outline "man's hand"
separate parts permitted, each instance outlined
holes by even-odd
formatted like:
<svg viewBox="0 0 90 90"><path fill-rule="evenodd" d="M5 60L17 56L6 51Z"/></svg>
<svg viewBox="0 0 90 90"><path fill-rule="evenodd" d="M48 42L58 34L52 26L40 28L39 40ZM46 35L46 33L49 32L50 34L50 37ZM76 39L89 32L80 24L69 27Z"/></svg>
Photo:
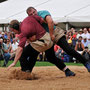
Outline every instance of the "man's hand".
<svg viewBox="0 0 90 90"><path fill-rule="evenodd" d="M55 39L55 36L54 35L50 35L52 41L56 40Z"/></svg>
<svg viewBox="0 0 90 90"><path fill-rule="evenodd" d="M7 69L8 70L12 67L13 67L17 64L13 63L9 65Z"/></svg>
<svg viewBox="0 0 90 90"><path fill-rule="evenodd" d="M36 35L31 36L33 37L29 37L30 42L32 42L36 41Z"/></svg>

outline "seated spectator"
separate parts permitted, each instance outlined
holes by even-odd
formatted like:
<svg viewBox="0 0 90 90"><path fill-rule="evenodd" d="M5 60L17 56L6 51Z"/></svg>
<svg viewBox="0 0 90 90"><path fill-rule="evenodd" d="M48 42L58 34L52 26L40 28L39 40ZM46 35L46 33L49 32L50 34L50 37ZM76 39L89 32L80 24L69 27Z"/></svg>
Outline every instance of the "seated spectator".
<svg viewBox="0 0 90 90"><path fill-rule="evenodd" d="M1 39L0 38L2 52L3 53L4 63L3 65L5 68L8 63L10 56L10 54L7 46L4 42L3 44L3 40Z"/></svg>
<svg viewBox="0 0 90 90"><path fill-rule="evenodd" d="M3 47L2 49L3 45L3 43L2 45L3 41L0 37L0 60L4 60L4 54L3 56L4 52L3 54Z"/></svg>
<svg viewBox="0 0 90 90"><path fill-rule="evenodd" d="M11 46L11 48L10 55L11 55L10 59L14 58L16 53L16 51L18 47L18 43L17 43L15 38L13 38L13 42Z"/></svg>
<svg viewBox="0 0 90 90"><path fill-rule="evenodd" d="M87 28L84 28L83 31L84 33L82 35L83 39L85 37L88 39L90 35L88 32Z"/></svg>
<svg viewBox="0 0 90 90"><path fill-rule="evenodd" d="M82 36L79 36L78 40L80 40L82 42L83 39Z"/></svg>
<svg viewBox="0 0 90 90"><path fill-rule="evenodd" d="M82 53L82 54L88 61L90 58L90 50L89 52L88 47L85 47L85 48Z"/></svg>
<svg viewBox="0 0 90 90"><path fill-rule="evenodd" d="M55 54L57 58L63 59L63 57L64 51L59 47L61 46L55 45L54 48Z"/></svg>
<svg viewBox="0 0 90 90"><path fill-rule="evenodd" d="M5 43L7 43L7 39L5 38L3 39L3 43L7 44Z"/></svg>
<svg viewBox="0 0 90 90"><path fill-rule="evenodd" d="M90 51L90 37L88 40L88 48Z"/></svg>
<svg viewBox="0 0 90 90"><path fill-rule="evenodd" d="M73 57L69 55L64 52L64 62L66 59L66 62L73 62ZM71 38L70 40L69 38L68 43L70 46L70 47L74 48Z"/></svg>
<svg viewBox="0 0 90 90"><path fill-rule="evenodd" d="M76 42L75 50L81 54L84 49L84 46L82 42L80 41L82 40L78 40L77 44Z"/></svg>
<svg viewBox="0 0 90 90"><path fill-rule="evenodd" d="M71 38L70 40L69 38L68 43L72 48L74 48Z"/></svg>
<svg viewBox="0 0 90 90"><path fill-rule="evenodd" d="M54 49L55 53L60 47L60 45L59 47L56 43L54 46Z"/></svg>

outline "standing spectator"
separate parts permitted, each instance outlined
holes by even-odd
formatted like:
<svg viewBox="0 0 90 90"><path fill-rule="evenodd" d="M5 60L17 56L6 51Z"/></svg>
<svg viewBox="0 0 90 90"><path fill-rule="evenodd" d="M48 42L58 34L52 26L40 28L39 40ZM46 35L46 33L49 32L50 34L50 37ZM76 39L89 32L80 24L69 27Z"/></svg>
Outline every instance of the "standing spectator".
<svg viewBox="0 0 90 90"><path fill-rule="evenodd" d="M83 33L82 29L80 29L77 35L77 40L81 35L81 38Z"/></svg>
<svg viewBox="0 0 90 90"><path fill-rule="evenodd" d="M88 35L90 35L87 30L87 28L84 28L83 31L84 33L82 35L83 39L85 37L88 39L90 36Z"/></svg>

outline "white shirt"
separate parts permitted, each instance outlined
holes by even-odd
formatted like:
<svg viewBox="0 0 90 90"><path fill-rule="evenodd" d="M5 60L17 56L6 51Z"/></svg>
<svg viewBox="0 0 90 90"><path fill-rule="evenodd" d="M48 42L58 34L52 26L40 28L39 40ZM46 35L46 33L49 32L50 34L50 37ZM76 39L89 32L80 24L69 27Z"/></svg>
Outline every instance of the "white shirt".
<svg viewBox="0 0 90 90"><path fill-rule="evenodd" d="M85 37L87 37L87 40L90 36L90 34L88 33L85 34L84 32L82 35L83 39Z"/></svg>
<svg viewBox="0 0 90 90"><path fill-rule="evenodd" d="M18 43L16 42L12 44L12 50L16 50L18 47Z"/></svg>

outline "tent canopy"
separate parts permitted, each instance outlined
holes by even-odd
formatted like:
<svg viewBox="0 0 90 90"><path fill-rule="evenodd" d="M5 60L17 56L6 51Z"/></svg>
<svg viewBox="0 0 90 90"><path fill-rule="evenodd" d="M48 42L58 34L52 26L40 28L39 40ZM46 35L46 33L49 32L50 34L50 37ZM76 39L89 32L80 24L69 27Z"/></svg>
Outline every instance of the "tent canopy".
<svg viewBox="0 0 90 90"><path fill-rule="evenodd" d="M20 20L21 22L26 16L27 18L26 10L29 6L33 6L34 7L38 10L48 10L51 14L53 19L58 22L68 22L72 24L73 23L77 22L86 23L86 22L89 23L90 21L90 0L68 0L70 1L66 0L9 0L0 4L0 23L9 23L11 20L16 19Z"/></svg>

